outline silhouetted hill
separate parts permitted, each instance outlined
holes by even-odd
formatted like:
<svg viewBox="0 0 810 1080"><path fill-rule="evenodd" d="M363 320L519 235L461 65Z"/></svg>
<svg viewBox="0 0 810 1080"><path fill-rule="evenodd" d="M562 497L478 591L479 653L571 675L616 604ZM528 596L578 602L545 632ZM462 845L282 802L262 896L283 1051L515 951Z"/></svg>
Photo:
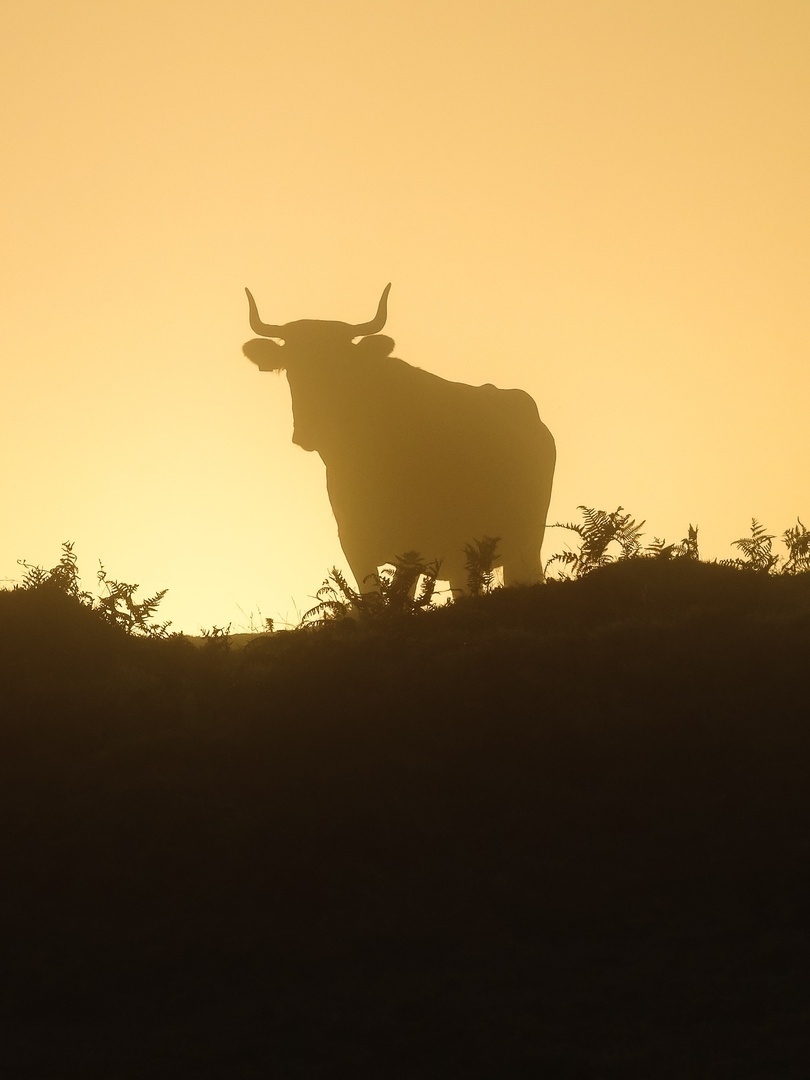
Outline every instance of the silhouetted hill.
<svg viewBox="0 0 810 1080"><path fill-rule="evenodd" d="M0 594L3 865L4 1074L16 1077L325 1077L341 1073L388 1078L530 1076L554 1078L804 1077L808 1058L808 748L807 666L810 655L810 575L772 577L706 564L644 560L616 564L576 582L504 591L419 616L338 622L317 630L261 636L238 651L219 641L129 639L53 589Z"/></svg>

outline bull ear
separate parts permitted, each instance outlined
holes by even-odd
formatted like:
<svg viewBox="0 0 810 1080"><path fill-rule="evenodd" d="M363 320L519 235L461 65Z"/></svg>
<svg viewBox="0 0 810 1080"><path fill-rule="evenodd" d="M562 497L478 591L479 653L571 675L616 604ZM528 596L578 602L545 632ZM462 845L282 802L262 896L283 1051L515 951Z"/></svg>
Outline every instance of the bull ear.
<svg viewBox="0 0 810 1080"><path fill-rule="evenodd" d="M255 338L243 344L243 353L249 359L262 371L281 371L286 367L284 350L282 346L267 338Z"/></svg>
<svg viewBox="0 0 810 1080"><path fill-rule="evenodd" d="M385 335L375 335L363 338L354 345L355 349L359 350L360 355L364 358L373 359L381 359L389 356L392 352L395 346L394 340Z"/></svg>

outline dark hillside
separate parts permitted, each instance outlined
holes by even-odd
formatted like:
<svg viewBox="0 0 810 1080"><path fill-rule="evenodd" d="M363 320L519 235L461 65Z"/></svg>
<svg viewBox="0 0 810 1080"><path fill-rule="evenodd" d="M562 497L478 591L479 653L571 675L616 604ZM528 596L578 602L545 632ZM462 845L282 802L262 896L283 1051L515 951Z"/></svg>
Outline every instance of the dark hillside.
<svg viewBox="0 0 810 1080"><path fill-rule="evenodd" d="M708 1078L805 1077L810 1059L809 716L810 574L777 577L687 561L635 560L594 572L578 582L502 592L415 617L333 623L320 630L261 636L239 651L213 639L198 649L183 639L135 640L100 623L91 612L50 589L0 594L0 813L2 817L3 1074L17 1078L378 1077Z"/></svg>

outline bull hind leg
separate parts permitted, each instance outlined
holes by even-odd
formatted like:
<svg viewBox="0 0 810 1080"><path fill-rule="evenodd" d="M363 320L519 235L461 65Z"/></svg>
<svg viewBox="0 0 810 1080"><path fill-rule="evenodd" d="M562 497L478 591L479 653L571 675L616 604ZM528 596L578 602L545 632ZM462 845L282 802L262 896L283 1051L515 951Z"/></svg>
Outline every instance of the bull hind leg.
<svg viewBox="0 0 810 1080"><path fill-rule="evenodd" d="M510 545L502 557L496 556L495 563L502 565L504 582L505 586L537 584L544 581L544 577L540 550L541 538L524 539L521 543Z"/></svg>

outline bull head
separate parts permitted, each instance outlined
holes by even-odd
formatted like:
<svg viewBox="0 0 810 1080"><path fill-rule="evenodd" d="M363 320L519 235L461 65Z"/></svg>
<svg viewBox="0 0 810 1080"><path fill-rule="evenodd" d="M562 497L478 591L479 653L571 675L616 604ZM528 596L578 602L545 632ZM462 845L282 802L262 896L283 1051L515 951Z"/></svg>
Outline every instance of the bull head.
<svg viewBox="0 0 810 1080"><path fill-rule="evenodd" d="M243 344L243 353L262 371L285 371L291 391L294 423L293 442L308 451L318 450L323 458L332 442L340 442L340 410L335 410L334 401L352 395L362 377L363 362L376 366L380 359L389 356L394 347L393 339L377 333L386 323L389 283L383 291L375 317L370 322L355 324L334 321L300 320L281 325L262 323L252 294L246 289L249 305L251 329L262 335Z"/></svg>
<svg viewBox="0 0 810 1080"><path fill-rule="evenodd" d="M325 359L350 347L353 339L376 336L386 323L388 294L391 287L390 282L383 290L375 317L369 323L351 324L336 321L300 320L284 324L268 324L261 321L255 299L246 287L249 306L250 326L259 337L245 343L243 347L244 354L263 371L289 370L303 360ZM386 337L374 338L374 344L362 342L364 355L373 351L383 356L390 355L394 342Z"/></svg>

